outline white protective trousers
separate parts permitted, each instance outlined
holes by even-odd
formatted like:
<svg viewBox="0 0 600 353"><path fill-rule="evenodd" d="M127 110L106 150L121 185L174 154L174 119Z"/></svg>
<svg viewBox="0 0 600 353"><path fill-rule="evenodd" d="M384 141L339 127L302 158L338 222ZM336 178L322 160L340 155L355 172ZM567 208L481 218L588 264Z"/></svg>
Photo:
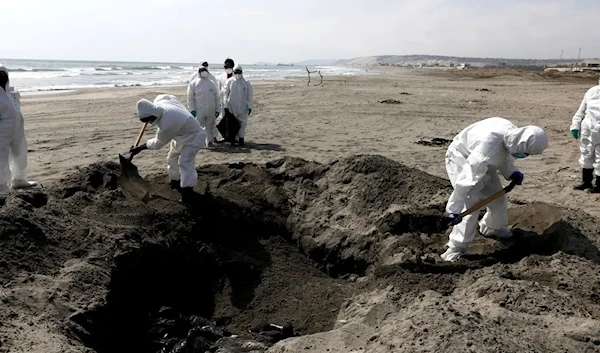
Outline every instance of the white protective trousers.
<svg viewBox="0 0 600 353"><path fill-rule="evenodd" d="M506 228L508 223L507 208L507 197L505 195L486 205L486 211L485 215L479 224L481 233L485 235L492 235L506 232ZM463 203L462 211L466 210L477 203L499 191L503 188L496 169L492 167L489 167L486 174L476 185L472 187ZM479 211L476 211L470 215L464 217L463 221L452 229L448 246L462 249L466 249L469 243L473 241L476 234ZM450 180L454 188L458 177L461 173L463 168L468 166L467 160L456 148L450 147L447 152L445 159L447 172Z"/></svg>
<svg viewBox="0 0 600 353"><path fill-rule="evenodd" d="M245 138L246 130L248 122L249 117L247 113L246 114L242 114L236 115L236 117L239 123L240 127L237 135L238 135L239 138Z"/></svg>
<svg viewBox="0 0 600 353"><path fill-rule="evenodd" d="M600 176L600 122L595 122L589 119L584 119L581 124L580 139L580 149L581 155L579 161L580 166L584 169L595 169L595 175Z"/></svg>
<svg viewBox="0 0 600 353"><path fill-rule="evenodd" d="M8 190L8 184L11 179L13 184L26 181L27 177L27 143L24 130L24 119L16 105L4 90L0 88L0 194L5 194Z"/></svg>
<svg viewBox="0 0 600 353"><path fill-rule="evenodd" d="M182 188L189 187L195 187L198 181L198 177L195 166L196 156L201 148L201 146L185 145L180 149L174 139L170 144L169 152L167 158L167 169L170 180L180 180L180 185Z"/></svg>

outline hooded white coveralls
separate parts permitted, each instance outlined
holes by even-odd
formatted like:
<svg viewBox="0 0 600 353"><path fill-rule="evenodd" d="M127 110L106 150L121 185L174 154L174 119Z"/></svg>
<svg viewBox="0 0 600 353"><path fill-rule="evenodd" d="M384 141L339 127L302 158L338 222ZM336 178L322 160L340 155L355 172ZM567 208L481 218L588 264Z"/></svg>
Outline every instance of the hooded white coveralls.
<svg viewBox="0 0 600 353"><path fill-rule="evenodd" d="M252 109L253 89L249 81L242 76L241 78L236 78L235 75L226 81L224 91L224 97L225 107L229 109L234 116L238 119L240 126L238 133L238 138L245 138L245 134L248 120L248 109Z"/></svg>
<svg viewBox="0 0 600 353"><path fill-rule="evenodd" d="M595 175L600 177L600 85L591 88L587 91L579 108L572 120L572 124L569 130L580 130L580 148L581 156L579 162L583 169L595 169Z"/></svg>
<svg viewBox="0 0 600 353"><path fill-rule="evenodd" d="M501 190L502 185L498 176L498 171L508 180L513 173L519 171L514 164L514 159L510 154L519 153L526 153L530 155L542 154L548 144L548 138L543 129L533 126L519 128L506 119L496 117L483 120L467 127L456 136L447 151L445 158L447 172L454 190L448 201L446 209L448 213L459 214L480 201ZM486 207L487 211L479 224L481 233L487 235L509 236L507 210L507 197L503 196L490 203ZM452 228L448 245L450 249L454 249L461 253L466 252L469 243L474 239L477 226L478 212L464 217L462 222Z"/></svg>
<svg viewBox="0 0 600 353"><path fill-rule="evenodd" d="M170 180L180 180L181 188L197 186L198 178L195 166L195 159L198 152L205 145L206 133L199 123L173 95L158 95L153 103L143 98L137 103L138 118L153 116L158 117L151 124L158 127L155 137L145 142L149 150L157 150L170 143L170 147L167 159L167 168Z"/></svg>
<svg viewBox="0 0 600 353"><path fill-rule="evenodd" d="M27 187L31 185L27 180L27 143L24 128L24 121L20 107L20 93L11 86L9 81L4 89L0 87L0 195L8 193L8 184L10 180L13 188ZM5 72L8 76L8 70L4 65L0 64L0 71Z"/></svg>
<svg viewBox="0 0 600 353"><path fill-rule="evenodd" d="M187 92L188 100L188 107L190 111L196 110L196 118L202 127L206 129L207 137L207 142L212 143L216 126L216 113L220 111L219 96L218 90L214 83L207 78L198 77L191 82L188 86Z"/></svg>

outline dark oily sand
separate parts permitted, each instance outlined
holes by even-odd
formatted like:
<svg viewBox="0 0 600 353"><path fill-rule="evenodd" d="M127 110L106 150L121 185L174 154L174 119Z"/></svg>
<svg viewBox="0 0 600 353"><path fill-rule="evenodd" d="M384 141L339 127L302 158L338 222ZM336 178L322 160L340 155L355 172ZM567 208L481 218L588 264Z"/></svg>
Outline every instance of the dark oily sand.
<svg viewBox="0 0 600 353"><path fill-rule="evenodd" d="M443 217L444 203L452 189L447 181L377 156L355 156L324 165L289 157L262 165L244 163L199 167L198 204L192 207L182 206L162 174L139 181L153 193L145 202L129 191L136 185L124 184L119 166L111 162L88 166L48 189L24 190L10 194L0 205L0 352L351 352L596 352L600 347L600 256L598 251L600 223L582 212L539 203L511 207L509 214L516 238L504 243L478 236L468 257L452 264L440 261L439 255L444 249L448 230Z"/></svg>

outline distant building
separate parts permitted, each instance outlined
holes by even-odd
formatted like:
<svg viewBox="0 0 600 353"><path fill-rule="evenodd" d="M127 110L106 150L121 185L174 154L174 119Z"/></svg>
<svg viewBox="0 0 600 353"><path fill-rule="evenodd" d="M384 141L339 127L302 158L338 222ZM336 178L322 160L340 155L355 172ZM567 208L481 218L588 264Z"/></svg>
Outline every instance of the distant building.
<svg viewBox="0 0 600 353"><path fill-rule="evenodd" d="M600 60L596 60L598 59L594 60L584 60L582 67L584 69L589 69L596 70L600 69Z"/></svg>

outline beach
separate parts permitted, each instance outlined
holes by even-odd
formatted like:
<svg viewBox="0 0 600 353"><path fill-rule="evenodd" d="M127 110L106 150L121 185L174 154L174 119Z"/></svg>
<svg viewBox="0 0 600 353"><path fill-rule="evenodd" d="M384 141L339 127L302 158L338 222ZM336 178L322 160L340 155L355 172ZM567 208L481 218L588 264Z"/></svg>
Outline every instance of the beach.
<svg viewBox="0 0 600 353"><path fill-rule="evenodd" d="M376 154L443 178L447 178L444 163L445 145L417 144L437 138L450 140L467 125L482 119L495 116L507 118L519 126L538 125L547 130L551 144L543 155L516 161L525 175L525 183L510 194L509 201L516 203L539 201L583 210L600 217L600 210L596 206L599 196L573 192L572 187L580 178L578 142L571 137L569 131L570 122L586 90L597 82L594 78L547 77L537 73L506 70L415 70L387 68L378 76L326 76L323 85L316 86L315 77L310 87L303 78L283 81L254 81L254 107L249 122L246 148L239 148L222 145L210 150L200 150L196 165L242 162L264 163L287 155L322 162L358 154ZM47 185L91 163L118 160L118 153L125 154L134 142L141 125L136 116L135 103L141 98L153 99L158 93L174 94L186 105L186 90L184 86L168 87L90 89L68 93L25 97L22 104L29 147L29 172L32 179ZM142 175L165 174L167 147L159 151L146 151L133 160ZM155 131L151 128L145 135L149 139ZM399 102L381 103L386 100L394 100Z"/></svg>
<svg viewBox="0 0 600 353"><path fill-rule="evenodd" d="M254 102L244 147L223 145L197 153L198 182L192 204L181 204L179 193L170 189L166 174L167 148L141 153L133 159L144 179L125 176L117 162L119 153L127 154L141 126L136 114L136 101L163 93L175 94L185 105L185 86L164 86L92 89L23 97L22 106L29 145L30 178L43 186L11 192L0 203L0 352L80 353L175 352L345 353L350 352L595 352L600 342L600 308L598 275L600 235L598 196L572 190L580 177L578 142L569 134L569 125L585 91L598 81L591 75L552 74L506 69L452 70L383 68L380 75L326 76L322 85L307 85L303 79L254 82ZM477 235L466 254L455 262L442 261L450 229L444 207L452 190L445 171L444 154L451 139L469 124L493 116L505 117L519 126L538 124L548 132L551 144L543 154L516 161L526 180L509 194L508 223L514 237L500 240Z"/></svg>

